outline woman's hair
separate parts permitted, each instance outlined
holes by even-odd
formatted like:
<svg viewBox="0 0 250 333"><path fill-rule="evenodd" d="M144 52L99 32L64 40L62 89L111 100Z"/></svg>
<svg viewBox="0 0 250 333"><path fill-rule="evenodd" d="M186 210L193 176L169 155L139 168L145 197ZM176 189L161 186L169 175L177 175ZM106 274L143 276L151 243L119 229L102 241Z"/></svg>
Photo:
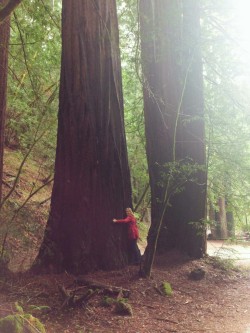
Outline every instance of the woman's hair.
<svg viewBox="0 0 250 333"><path fill-rule="evenodd" d="M126 211L127 215L134 216L133 212L131 208L126 208Z"/></svg>

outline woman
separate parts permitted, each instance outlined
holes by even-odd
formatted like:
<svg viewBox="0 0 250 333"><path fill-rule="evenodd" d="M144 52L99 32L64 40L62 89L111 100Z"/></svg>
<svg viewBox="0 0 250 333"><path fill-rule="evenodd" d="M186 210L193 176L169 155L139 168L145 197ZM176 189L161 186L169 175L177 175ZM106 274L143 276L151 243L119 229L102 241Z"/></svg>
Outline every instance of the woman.
<svg viewBox="0 0 250 333"><path fill-rule="evenodd" d="M115 223L128 223L128 231L129 245L130 263L133 264L140 264L141 258L140 250L139 249L137 243L139 236L138 228L136 223L136 219L133 213L131 208L126 208L126 213L127 217L124 219L113 219L114 224Z"/></svg>

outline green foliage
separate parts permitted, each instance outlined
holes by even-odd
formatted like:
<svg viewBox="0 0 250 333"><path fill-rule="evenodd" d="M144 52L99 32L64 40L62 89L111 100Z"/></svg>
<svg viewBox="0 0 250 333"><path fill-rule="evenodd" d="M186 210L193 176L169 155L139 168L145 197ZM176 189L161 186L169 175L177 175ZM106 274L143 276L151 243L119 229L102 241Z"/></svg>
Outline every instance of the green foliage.
<svg viewBox="0 0 250 333"><path fill-rule="evenodd" d="M250 213L249 208L250 175L249 142L249 133L250 129L249 122L249 96L245 93L249 86L249 74L245 69L244 57L238 36L237 7L242 5L231 0L224 0L219 2L213 1L204 1L202 14L203 54L204 64L206 119L207 146L208 166L208 198L214 209L218 210L217 202L220 197L225 197L227 201L227 207L228 211L232 212L239 226L244 218Z"/></svg>
<svg viewBox="0 0 250 333"><path fill-rule="evenodd" d="M166 205L170 205L170 198L175 195L182 192L185 188L187 182L191 182L198 183L198 174L205 171L205 166L199 164L194 162L191 159L187 158L182 160L166 163L162 166L158 165L160 172L161 176L161 180L157 185L166 189L165 194L164 201ZM160 197L159 200L163 200Z"/></svg>
<svg viewBox="0 0 250 333"><path fill-rule="evenodd" d="M139 231L140 239L145 240L147 237L149 226L149 225L143 222L138 221L137 223Z"/></svg>
<svg viewBox="0 0 250 333"><path fill-rule="evenodd" d="M199 221L192 221L188 223L193 226L193 227L196 231L197 235L201 235L200 236L204 235L204 232L212 227L216 226L215 225L215 221L206 219L203 219Z"/></svg>
<svg viewBox="0 0 250 333"><path fill-rule="evenodd" d="M215 257L210 257L206 259L208 263L212 265L215 268L225 271L230 272L228 271L235 270L235 260L226 258L221 258L218 256L213 256Z"/></svg>
<svg viewBox="0 0 250 333"><path fill-rule="evenodd" d="M24 0L17 9L12 17L9 64L8 95L8 104L5 141L7 145L14 148L20 148L23 152L28 149L35 139L41 137L34 150L34 154L46 158L49 167L53 165L55 148L57 123L58 93L58 87L60 68L60 6L57 2L52 11L51 2L47 1L42 2L37 0L27 1Z"/></svg>
<svg viewBox="0 0 250 333"><path fill-rule="evenodd" d="M139 41L139 29L138 22L137 1L131 0L124 1L118 0L118 11L122 69L123 92L124 100L124 110L127 145L133 192L133 204L136 206L148 182L148 170L145 149L145 134L144 123L143 102L141 78ZM141 204L138 212L142 213L143 209L148 206L149 194L147 194Z"/></svg>

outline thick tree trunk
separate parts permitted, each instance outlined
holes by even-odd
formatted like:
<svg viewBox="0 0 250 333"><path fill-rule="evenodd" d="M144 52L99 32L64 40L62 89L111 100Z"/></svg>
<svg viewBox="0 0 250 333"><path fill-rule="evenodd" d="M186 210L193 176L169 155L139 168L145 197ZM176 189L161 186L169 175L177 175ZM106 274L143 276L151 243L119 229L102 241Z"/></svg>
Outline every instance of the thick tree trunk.
<svg viewBox="0 0 250 333"><path fill-rule="evenodd" d="M206 179L206 173L198 170L194 173L197 181L192 183L189 178L182 193L176 196L174 195L174 188L182 190L179 180L173 181L169 176L165 183L161 175L165 172L164 165L170 161L170 165L186 159L203 166L205 162L202 75L199 32L200 33L198 2L188 0L183 2L183 38L185 42L183 49L182 74L180 74L181 58L180 54L181 44L181 20L182 8L179 1L161 0L156 1L140 0L141 41L142 47L142 65L144 77L144 105L147 151L152 201L152 221L148 237L148 245L145 258L144 270L148 276L157 244L157 240L159 235L158 249L163 250L171 248L178 248L194 257L200 257L206 252L205 233L205 228L195 229L189 222L196 222L200 228L205 217ZM172 194L170 201L171 207L166 205ZM180 80L182 79L182 89Z"/></svg>
<svg viewBox="0 0 250 333"><path fill-rule="evenodd" d="M123 117L123 108L120 61L118 43L118 26L116 12L115 0L96 1L82 0L68 1L64 0L62 18L62 62L60 90L59 116L54 188L52 194L51 211L42 247L38 259L42 266L52 265L60 269L76 272L85 272L95 269L111 269L123 266L127 262L126 245L127 233L126 226L117 226L112 223L112 218L116 216L122 216L126 207L131 205L131 189L126 147Z"/></svg>
<svg viewBox="0 0 250 333"><path fill-rule="evenodd" d="M2 24L4 20L8 18L13 10L19 5L22 0L10 0L8 1L0 1L0 24ZM4 5L3 7L1 6Z"/></svg>
<svg viewBox="0 0 250 333"><path fill-rule="evenodd" d="M174 161L174 151L176 124L178 117L180 94L180 72L178 66L180 62L179 49L180 51L180 24L181 12L178 1L164 0L140 0L141 51L143 75L144 112L145 118L146 145L151 191L151 225L148 237L148 246L146 250L145 263L146 276L150 274L151 267L158 238L160 225L166 223L167 215L170 211L165 212L167 186L162 177L162 172L164 172L164 164Z"/></svg>
<svg viewBox="0 0 250 333"><path fill-rule="evenodd" d="M176 139L176 158L179 160L189 160L201 166L205 167L206 163L205 156L204 106L202 61L200 45L200 26L199 3L195 0L183 0L183 57L182 61L183 71L183 92L182 111L178 127L178 133ZM203 223L206 216L205 212L206 206L206 172L198 169L195 173L195 181L187 181L184 189L175 199L174 205L178 207L178 211L174 215L174 219L168 221L167 228L163 230L166 246L171 245L178 248L193 257L200 258L206 253L206 231Z"/></svg>
<svg viewBox="0 0 250 333"><path fill-rule="evenodd" d="M8 51L10 32L10 21L8 17L0 26L0 203L2 198L2 188L3 166L3 162L4 140L5 118L6 109L7 91L7 86L8 64ZM6 1L0 0L0 6L5 5Z"/></svg>

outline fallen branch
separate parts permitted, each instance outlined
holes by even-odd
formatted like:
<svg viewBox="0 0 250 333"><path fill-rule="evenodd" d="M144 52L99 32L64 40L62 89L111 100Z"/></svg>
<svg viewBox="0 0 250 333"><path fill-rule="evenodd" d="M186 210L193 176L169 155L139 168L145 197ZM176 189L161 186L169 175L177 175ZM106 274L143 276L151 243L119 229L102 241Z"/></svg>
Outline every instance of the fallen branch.
<svg viewBox="0 0 250 333"><path fill-rule="evenodd" d="M115 296L118 301L124 298L128 298L130 294L130 291L126 289L120 287L112 286L100 283L96 281L83 279L77 279L74 281L74 285L68 288L59 285L58 288L62 296L63 300L61 308L69 307L73 307L86 305L89 300L96 294L102 294L110 296Z"/></svg>
<svg viewBox="0 0 250 333"><path fill-rule="evenodd" d="M97 290L93 291L92 289L80 288L72 290L66 290L64 286L58 286L58 288L60 292L64 299L63 300L63 304L62 302L61 308L70 307L74 307L86 305L89 299L93 297L98 292Z"/></svg>
<svg viewBox="0 0 250 333"><path fill-rule="evenodd" d="M75 282L77 285L82 286L87 286L90 288L95 290L96 289L102 290L103 293L110 295L116 295L120 297L128 298L130 295L130 290L122 288L123 287L112 286L104 284L98 282L93 280L88 280L84 279L80 278L82 279L76 279Z"/></svg>
<svg viewBox="0 0 250 333"><path fill-rule="evenodd" d="M155 318L156 320L169 322L175 324L179 325L179 322L178 322L164 318Z"/></svg>

